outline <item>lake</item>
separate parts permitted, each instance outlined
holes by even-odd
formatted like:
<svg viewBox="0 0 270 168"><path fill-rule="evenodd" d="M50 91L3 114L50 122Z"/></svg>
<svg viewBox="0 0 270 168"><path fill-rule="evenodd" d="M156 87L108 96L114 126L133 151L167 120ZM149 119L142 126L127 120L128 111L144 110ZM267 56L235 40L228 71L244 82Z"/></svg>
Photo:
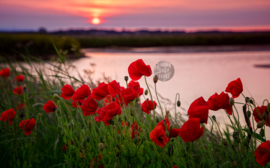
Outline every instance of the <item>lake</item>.
<svg viewBox="0 0 270 168"><path fill-rule="evenodd" d="M270 51L242 51L218 52L212 51L188 52L184 52L177 50L172 50L175 52L167 52L171 50L156 48L143 48L145 49L121 50L84 50L86 57L75 61L73 63L77 68L79 72L83 72L84 69L90 69L95 70L94 79L99 79L104 74L118 81L123 86L125 86L124 76L128 76L128 66L134 61L138 59L143 59L146 64L151 66L153 72L156 64L161 61L166 61L171 63L174 67L175 72L173 78L166 82L158 81L157 85L157 89L161 96L164 97L162 106L168 110L174 115L174 109L172 103L174 103L176 93L180 93L181 99L181 107L177 110L185 117L190 104L196 99L202 96L207 101L209 97L216 92L219 94L224 90L229 82L238 78L241 78L244 89L243 93L246 96L255 98L256 104L261 106L264 99L270 100L270 68L268 68L270 61ZM210 110L209 115L216 115L217 121L223 124L229 122L228 118L223 110L215 111ZM240 119L241 123L245 123L242 110L242 105L237 105L237 108L240 114ZM153 86L153 75L147 78L149 84ZM139 81L141 87L146 88L143 77ZM244 102L244 98L241 96L235 99L236 102ZM270 137L270 133L266 133L268 140ZM75 71L73 75L77 75ZM170 101L166 100L165 98L169 99Z"/></svg>

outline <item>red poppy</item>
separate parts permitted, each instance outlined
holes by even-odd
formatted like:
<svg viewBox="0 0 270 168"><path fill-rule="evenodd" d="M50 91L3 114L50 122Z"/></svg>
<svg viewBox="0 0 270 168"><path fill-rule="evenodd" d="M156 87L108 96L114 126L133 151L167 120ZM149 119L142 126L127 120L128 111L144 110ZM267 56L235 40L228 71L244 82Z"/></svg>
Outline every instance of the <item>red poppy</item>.
<svg viewBox="0 0 270 168"><path fill-rule="evenodd" d="M8 121L10 125L12 125L12 121L13 121L16 114L16 113L13 108L8 110L7 110L2 113L0 119L2 121Z"/></svg>
<svg viewBox="0 0 270 168"><path fill-rule="evenodd" d="M219 95L216 93L209 98L207 102L209 107L209 109L212 109L210 110L216 111L220 109L225 109L228 114L231 115L232 115L232 108L230 104L229 103L229 99L230 99L228 94L223 92Z"/></svg>
<svg viewBox="0 0 270 168"><path fill-rule="evenodd" d="M148 77L152 75L152 71L150 65L146 65L142 59L139 59L135 61L130 64L128 68L128 72L131 79L136 81L138 80L144 75Z"/></svg>
<svg viewBox="0 0 270 168"><path fill-rule="evenodd" d="M62 92L60 96L64 99L68 100L72 97L75 92L75 90L68 84L67 84L63 86L61 90L62 90Z"/></svg>
<svg viewBox="0 0 270 168"><path fill-rule="evenodd" d="M86 99L83 99L75 101L72 102L72 106L75 108L81 108L85 100Z"/></svg>
<svg viewBox="0 0 270 168"><path fill-rule="evenodd" d="M95 167L96 168L98 164L98 168L104 168L104 166L102 162L102 158L101 155L98 154L98 157L94 158L91 162L90 164L90 168L94 168Z"/></svg>
<svg viewBox="0 0 270 168"><path fill-rule="evenodd" d="M186 142L190 142L194 141L198 139L203 135L204 131L204 127L200 127L200 119L198 118L190 118L189 120L184 123L180 129L179 134L185 143Z"/></svg>
<svg viewBox="0 0 270 168"><path fill-rule="evenodd" d="M0 76L3 76L5 78L9 76L10 75L10 71L9 68L5 68L0 71Z"/></svg>
<svg viewBox="0 0 270 168"><path fill-rule="evenodd" d="M150 111L155 109L157 105L157 104L154 100L153 102L150 100L145 100L142 104L142 111L148 114L150 114Z"/></svg>
<svg viewBox="0 0 270 168"><path fill-rule="evenodd" d="M243 90L243 86L240 78L239 78L235 80L230 82L227 87L225 91L231 93L233 98L236 98L241 94Z"/></svg>
<svg viewBox="0 0 270 168"><path fill-rule="evenodd" d="M46 101L48 102L44 104L43 109L44 109L46 113L54 112L57 108L56 104L52 101L54 100L48 100L50 101Z"/></svg>
<svg viewBox="0 0 270 168"><path fill-rule="evenodd" d="M15 87L13 91L14 94L21 95L23 93L23 89L22 86L17 86L19 87Z"/></svg>
<svg viewBox="0 0 270 168"><path fill-rule="evenodd" d="M122 98L121 98L114 96L108 95L104 101L103 105L107 106L106 105L112 102L116 102L118 105L122 106L123 102L122 104Z"/></svg>
<svg viewBox="0 0 270 168"><path fill-rule="evenodd" d="M25 108L25 104L24 103L20 103L22 104L16 106L16 110L23 110Z"/></svg>
<svg viewBox="0 0 270 168"><path fill-rule="evenodd" d="M93 89L92 88L92 92L91 96L93 99L100 100L104 99L108 94L109 96L108 88L108 84L106 84L103 82L99 84L98 87L97 87Z"/></svg>
<svg viewBox="0 0 270 168"><path fill-rule="evenodd" d="M270 141L266 141L266 142L261 143L257 148L254 153L257 163L261 165L261 167L262 167L269 162L270 162Z"/></svg>
<svg viewBox="0 0 270 168"><path fill-rule="evenodd" d="M121 93L121 95L124 101L125 105L127 105L132 101L138 97L138 95L136 91L132 88L125 88L127 89L123 89Z"/></svg>
<svg viewBox="0 0 270 168"><path fill-rule="evenodd" d="M134 121L134 124L131 124L132 131L131 136L133 140L135 137L135 136L139 136L139 135L141 132L141 128L138 126L137 121Z"/></svg>
<svg viewBox="0 0 270 168"><path fill-rule="evenodd" d="M167 119L169 118L165 118L165 119L161 121L156 125L158 126L159 125L163 126L164 130L169 130L170 124L169 120ZM167 127L166 129L165 127L165 123Z"/></svg>
<svg viewBox="0 0 270 168"><path fill-rule="evenodd" d="M68 144L67 142L64 147L63 145L63 147L62 150L65 151L67 150ZM71 145L73 145L73 140L71 140Z"/></svg>
<svg viewBox="0 0 270 168"><path fill-rule="evenodd" d="M94 115L96 111L98 108L98 103L93 99L91 98L93 97L88 97L84 102L81 108L83 112L84 117L85 116Z"/></svg>
<svg viewBox="0 0 270 168"><path fill-rule="evenodd" d="M17 77L13 80L16 81L23 81L24 79L24 75L20 75L16 76Z"/></svg>
<svg viewBox="0 0 270 168"><path fill-rule="evenodd" d="M25 136L26 136L30 135L36 123L35 119L33 118L29 119L27 119L20 122L19 127L22 128L20 129L25 131Z"/></svg>
<svg viewBox="0 0 270 168"><path fill-rule="evenodd" d="M144 89L142 88L140 88L140 86L139 82L137 82L132 80L128 83L128 87L132 88L137 92L139 96L143 94Z"/></svg>
<svg viewBox="0 0 270 168"><path fill-rule="evenodd" d="M168 138L174 138L178 136L179 136L180 129L172 128L169 133L170 133L170 137Z"/></svg>
<svg viewBox="0 0 270 168"><path fill-rule="evenodd" d="M256 107L253 111L253 115L255 119L255 120L257 123L263 120L263 115L265 112L267 116L265 121L268 126L270 126L269 114L267 110L267 106L263 106L259 107L260 106Z"/></svg>
<svg viewBox="0 0 270 168"><path fill-rule="evenodd" d="M105 125L109 125L109 121L116 115L119 114L117 115L121 115L122 111L120 106L117 103L113 102L109 104L102 109L103 110L105 111L105 116L102 118L102 122L103 121Z"/></svg>
<svg viewBox="0 0 270 168"><path fill-rule="evenodd" d="M157 145L163 148L166 144L166 143L170 141L168 137L167 137L165 133L166 131L162 125L158 125L150 132L149 136L152 141Z"/></svg>
<svg viewBox="0 0 270 168"><path fill-rule="evenodd" d="M84 99L89 96L91 95L91 93L90 89L88 85L85 84L83 85L77 89L75 93L73 94L72 99L74 101L78 101Z"/></svg>
<svg viewBox="0 0 270 168"><path fill-rule="evenodd" d="M206 123L206 125L208 120L209 108L207 102L205 101L203 97L199 97L201 98L196 99L190 106L188 111L189 119L194 118L199 118L201 122L202 123Z"/></svg>
<svg viewBox="0 0 270 168"><path fill-rule="evenodd" d="M109 83L107 89L108 87L108 91L111 96L115 96L121 93L121 89L122 91L120 84L119 86L119 82L118 84L114 79L113 81Z"/></svg>
<svg viewBox="0 0 270 168"><path fill-rule="evenodd" d="M178 168L177 165L174 165L173 168Z"/></svg>
<svg viewBox="0 0 270 168"><path fill-rule="evenodd" d="M104 109L104 107L100 107L102 108L97 109L96 113L99 115L96 117L94 117L95 121L98 122L102 122L103 119L106 114L106 111L102 109Z"/></svg>

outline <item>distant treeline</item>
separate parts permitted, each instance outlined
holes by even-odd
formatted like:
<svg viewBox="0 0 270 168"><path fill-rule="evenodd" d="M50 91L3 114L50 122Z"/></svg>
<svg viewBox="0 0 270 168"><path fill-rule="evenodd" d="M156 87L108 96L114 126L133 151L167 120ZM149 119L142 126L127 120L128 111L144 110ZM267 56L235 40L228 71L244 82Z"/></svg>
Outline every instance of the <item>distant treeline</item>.
<svg viewBox="0 0 270 168"><path fill-rule="evenodd" d="M0 39L1 43L0 48L0 55L18 55L18 53L25 53L26 51L35 56L43 55L44 56L54 54L56 54L52 44L53 42L59 50L65 55L73 55L78 53L80 48L92 48L115 47L147 47L170 46L190 46L201 45L199 46L209 45L213 46L218 45L240 45L263 44L270 44L270 32L239 32L235 33L231 32L203 32L189 33L181 32L175 33L161 32L149 33L145 32L135 33L126 32L118 34L102 33L93 32L88 34L84 32L84 34L69 31L65 32L56 32L48 33L45 31L37 33L0 33Z"/></svg>

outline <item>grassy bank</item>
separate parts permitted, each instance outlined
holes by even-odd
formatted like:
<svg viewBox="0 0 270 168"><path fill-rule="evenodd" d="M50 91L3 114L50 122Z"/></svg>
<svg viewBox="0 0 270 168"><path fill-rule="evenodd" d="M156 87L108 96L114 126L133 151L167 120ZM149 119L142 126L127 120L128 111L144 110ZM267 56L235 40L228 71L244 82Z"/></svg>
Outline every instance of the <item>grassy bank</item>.
<svg viewBox="0 0 270 168"><path fill-rule="evenodd" d="M59 49L59 51L63 56L71 58L77 58L82 55L80 53L80 48L96 48L119 47L148 47L171 46L202 46L233 45L248 45L253 44L257 45L264 44L270 44L270 33L258 33L212 33L186 34L164 35L160 34L144 35L64 35L42 34L38 34L34 33L30 34L25 34L19 33L15 34L7 33L9 34L0 33L0 39L1 43L0 48L0 55L11 58L20 59L20 53L30 54L43 59L49 59L55 55L53 44Z"/></svg>
<svg viewBox="0 0 270 168"><path fill-rule="evenodd" d="M265 142L264 128L269 125L267 118L261 119L263 126L259 127L254 120L254 116L250 114L257 107L254 100L246 98L246 102L230 103L226 99L226 110L220 110L216 113L226 113L230 120L227 130L221 130L219 124L214 117L208 116L209 107L205 103L194 105L200 107L191 110L201 110L195 118L184 121L178 113L181 102L180 97L176 97L175 110L170 113L163 111L161 115L157 115L157 110L162 110L158 99L154 100L157 105L152 106L144 102L151 101L153 95L158 96L156 91L143 88L149 92L142 95L133 89L136 84L125 85L121 86L115 81L109 81L105 79L101 81L94 81L90 78L77 78L70 76L67 70L73 67L63 56L59 55L59 62L49 63L39 60L41 64L47 65L46 70L30 60L27 65L1 60L1 68L10 68L10 73L6 70L0 72L0 107L1 117L5 117L2 112L13 108L16 113L12 120L0 118L0 154L1 166L18 168L39 167L91 167L112 167L116 168L125 167L180 168L203 167L207 168L226 167L260 167L254 156L254 152L259 144ZM146 80L156 87L160 83L149 74ZM241 111L245 114L247 123L239 123L238 115ZM243 106L243 111L233 110L230 115L230 108L236 109L235 106ZM31 125L27 125L31 120L23 124L26 119L35 119ZM15 77L19 75L24 75L24 79ZM66 84L71 86L67 89L63 89ZM187 126L187 122L197 122ZM270 117L268 104L268 112L266 117ZM239 94L242 89L236 89ZM255 132L261 129L260 134ZM131 83L128 78L126 83ZM267 100L263 104L267 106ZM270 167L267 163L264 167ZM20 91L17 87L22 86ZM136 75L138 73L135 67ZM267 148L266 152L270 153ZM251 121L251 125L247 120Z"/></svg>

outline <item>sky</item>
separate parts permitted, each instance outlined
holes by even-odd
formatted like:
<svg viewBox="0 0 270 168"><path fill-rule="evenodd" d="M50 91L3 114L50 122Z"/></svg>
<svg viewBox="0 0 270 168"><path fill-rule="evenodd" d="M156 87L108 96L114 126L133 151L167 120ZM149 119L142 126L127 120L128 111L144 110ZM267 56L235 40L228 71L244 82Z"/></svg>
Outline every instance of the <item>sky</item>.
<svg viewBox="0 0 270 168"><path fill-rule="evenodd" d="M38 28L43 27L50 31L58 30L99 28L106 29L153 29L186 30L186 31L211 29L234 30L238 31L247 30L270 30L270 0L44 0L0 0L0 30L8 31L23 30L38 30Z"/></svg>

